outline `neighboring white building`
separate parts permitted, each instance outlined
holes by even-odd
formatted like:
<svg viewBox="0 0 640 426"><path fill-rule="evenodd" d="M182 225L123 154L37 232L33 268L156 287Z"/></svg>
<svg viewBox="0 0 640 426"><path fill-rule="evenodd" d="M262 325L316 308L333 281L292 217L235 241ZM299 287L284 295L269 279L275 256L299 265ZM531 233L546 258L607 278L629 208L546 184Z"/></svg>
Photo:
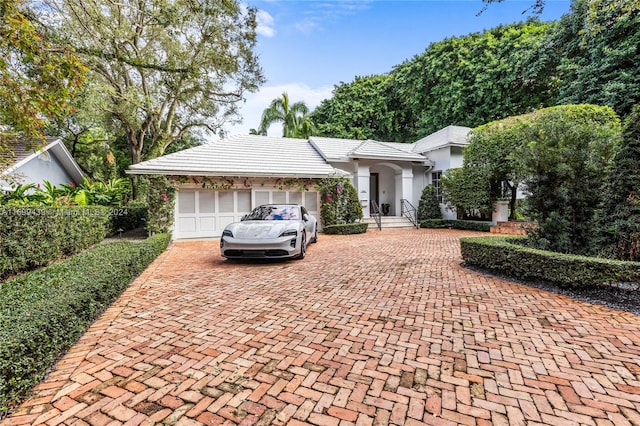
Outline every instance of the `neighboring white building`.
<svg viewBox="0 0 640 426"><path fill-rule="evenodd" d="M8 163L8 168L0 171L0 189L4 191L11 191L13 183L42 185L46 180L57 186L70 183L79 184L83 183L83 174L80 168L59 138L47 138L45 146L38 148L37 142L19 141L11 145L12 154L0 153Z"/></svg>
<svg viewBox="0 0 640 426"><path fill-rule="evenodd" d="M320 195L312 188L315 180L335 176L349 177L357 190L366 218L370 215L371 202L390 204L390 215L401 215L401 200L406 200L417 207L423 188L430 183L439 188L440 175L448 169L462 166L462 153L470 127L449 126L412 144L359 140L312 137L308 140L248 135L237 136L203 145L133 165L128 170L129 174L166 175L174 178L179 188L175 210L174 238L218 237L228 223L238 220L255 206L266 203L302 203L313 215L320 216ZM455 218L455 212L441 206L445 218Z"/></svg>

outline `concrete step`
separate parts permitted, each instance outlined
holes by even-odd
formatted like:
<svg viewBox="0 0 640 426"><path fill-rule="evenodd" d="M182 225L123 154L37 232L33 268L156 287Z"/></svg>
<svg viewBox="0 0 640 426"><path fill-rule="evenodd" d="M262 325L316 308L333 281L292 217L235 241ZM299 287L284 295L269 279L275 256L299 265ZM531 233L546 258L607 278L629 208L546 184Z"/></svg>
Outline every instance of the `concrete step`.
<svg viewBox="0 0 640 426"><path fill-rule="evenodd" d="M409 219L405 217L395 216L381 216L381 223L382 229L399 228L414 228L414 226ZM364 218L363 221L369 224L369 229L377 229L377 225L374 219L370 217L371 218Z"/></svg>

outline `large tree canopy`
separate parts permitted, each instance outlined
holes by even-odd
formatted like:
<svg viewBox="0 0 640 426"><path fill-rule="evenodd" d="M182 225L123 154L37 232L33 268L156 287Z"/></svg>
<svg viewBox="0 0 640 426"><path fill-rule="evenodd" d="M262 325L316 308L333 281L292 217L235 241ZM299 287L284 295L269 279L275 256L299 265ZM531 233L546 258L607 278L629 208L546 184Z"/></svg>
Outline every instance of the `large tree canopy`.
<svg viewBox="0 0 640 426"><path fill-rule="evenodd" d="M312 112L312 117L317 126L319 135L342 138L387 140L402 141L402 136L394 124L392 106L389 91L389 75L374 75L363 77L356 77L354 81L349 83L342 82L338 85L334 86L333 95L330 99L323 100L319 106Z"/></svg>
<svg viewBox="0 0 640 426"><path fill-rule="evenodd" d="M197 129L219 132L223 123L237 119L237 106L247 91L255 91L264 80L253 51L256 40L255 10L244 7L236 0L215 1L211 0L44 0L52 7L52 15L60 20L56 27L76 49L89 66L92 77L99 81L103 88L100 107L128 139L132 163L161 155L170 144Z"/></svg>
<svg viewBox="0 0 640 426"><path fill-rule="evenodd" d="M551 29L551 23L529 22L497 27L487 31L462 37L452 38L431 44L425 52L398 66L391 73L394 89L404 102L403 108L409 113L408 118L416 121L417 137L425 136L451 124L473 127L495 120L528 112L554 103L558 82L554 75L549 75L537 66L537 58L545 41L545 36Z"/></svg>
<svg viewBox="0 0 640 426"><path fill-rule="evenodd" d="M548 52L548 36L554 25L531 20L525 23L502 26L480 33L450 38L430 45L425 52L397 66L387 75L356 78L353 82L336 86L332 98L324 101L312 114L321 135L339 137L370 138L397 141L412 141L452 124L474 127L498 119L527 112L555 104L559 82L555 74L554 52Z"/></svg>
<svg viewBox="0 0 640 426"><path fill-rule="evenodd" d="M554 50L558 51L561 61L558 69L561 81L558 103L588 103L611 106L622 117L626 117L630 112L633 105L640 102L640 3L636 0L574 0L572 4L572 12L562 18L553 38Z"/></svg>
<svg viewBox="0 0 640 426"><path fill-rule="evenodd" d="M34 17L21 0L3 0L0 4L0 127L0 151L9 149L8 139L19 134L32 138L43 137L43 130L50 120L60 117L69 112L70 99L74 96L83 80L86 68L68 45L52 43L51 39L46 38Z"/></svg>

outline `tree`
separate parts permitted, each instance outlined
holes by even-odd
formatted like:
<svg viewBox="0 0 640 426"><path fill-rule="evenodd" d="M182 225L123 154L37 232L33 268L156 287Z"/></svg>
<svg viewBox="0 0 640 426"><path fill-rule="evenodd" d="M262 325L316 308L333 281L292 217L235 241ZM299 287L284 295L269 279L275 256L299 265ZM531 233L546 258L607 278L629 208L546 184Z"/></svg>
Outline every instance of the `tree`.
<svg viewBox="0 0 640 426"><path fill-rule="evenodd" d="M558 51L561 61L558 67L558 72L561 79L558 102L565 104L587 103L610 106L623 118L630 113L632 106L640 102L640 13L640 3L636 0L574 0L572 4L572 12L562 17L552 40L553 50Z"/></svg>
<svg viewBox="0 0 640 426"><path fill-rule="evenodd" d="M458 219L483 219L490 218L493 208L491 204L489 192L490 184L486 181L479 181L472 177L469 177L469 169L463 167L450 169L443 173L441 180L443 191L443 203L455 207Z"/></svg>
<svg viewBox="0 0 640 426"><path fill-rule="evenodd" d="M223 123L237 120L237 106L247 91L255 91L264 80L253 50L256 42L256 18L254 9L246 8L237 1L192 0L187 2L166 0L127 2L114 2L107 0L45 0L60 23L55 27L57 34L72 44L89 66L91 75L102 87L100 110L104 112L115 128L127 138L132 163L163 154L167 147L193 131L219 132Z"/></svg>
<svg viewBox="0 0 640 426"><path fill-rule="evenodd" d="M390 76L398 98L403 100L403 108L407 119L414 120L417 130L416 137L422 137L453 123L473 127L510 116L521 114L554 104L557 94L558 78L553 74L554 68L539 62L538 56L545 53L547 36L553 29L553 24L531 20L527 22L497 27L487 31L462 37L455 37L431 44L424 53L394 68Z"/></svg>
<svg viewBox="0 0 640 426"><path fill-rule="evenodd" d="M342 82L334 87L331 98L324 100L311 114L318 130L318 135L340 138L404 141L410 139L400 128L395 126L388 75L373 75L364 77L356 77L354 81L349 83Z"/></svg>
<svg viewBox="0 0 640 426"><path fill-rule="evenodd" d="M524 169L524 182L527 192L526 205L530 215L537 222L538 227L531 236L534 243L540 248L566 253L587 254L590 250L590 243L595 230L594 213L602 198L601 188L605 173L612 159L620 137L620 121L611 108L591 105L567 105L544 109L532 114L519 125L522 140L526 142L518 153Z"/></svg>
<svg viewBox="0 0 640 426"><path fill-rule="evenodd" d="M621 142L606 180L602 205L598 210L597 217L596 237L593 245L595 253L609 257L613 257L621 260L640 261L640 105L636 105L626 120Z"/></svg>
<svg viewBox="0 0 640 426"><path fill-rule="evenodd" d="M421 221L431 219L442 219L443 216L439 204L435 187L432 185L428 185L423 189L419 203L418 210L418 221Z"/></svg>
<svg viewBox="0 0 640 426"><path fill-rule="evenodd" d="M284 92L281 97L273 100L268 107L263 112L258 133L266 135L268 127L275 123L283 123L283 136L291 138L301 138L306 139L314 132L315 128L314 124L309 115L309 110L307 106L304 102L298 102L290 104L288 93Z"/></svg>
<svg viewBox="0 0 640 426"><path fill-rule="evenodd" d="M24 5L23 0L3 0L0 4L0 125L0 152L10 150L9 140L19 135L29 138L43 138L43 130L49 121L65 115L70 111L70 100L77 92L84 79L86 67L67 44L58 44L44 34L43 29L34 16Z"/></svg>

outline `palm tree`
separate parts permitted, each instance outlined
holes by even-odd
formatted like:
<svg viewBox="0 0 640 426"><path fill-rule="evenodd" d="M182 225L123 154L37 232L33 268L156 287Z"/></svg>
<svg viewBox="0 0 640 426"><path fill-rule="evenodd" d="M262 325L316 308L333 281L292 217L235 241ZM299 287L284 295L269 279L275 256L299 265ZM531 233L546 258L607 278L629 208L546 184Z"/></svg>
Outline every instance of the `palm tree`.
<svg viewBox="0 0 640 426"><path fill-rule="evenodd" d="M274 99L269 106L263 112L260 127L257 133L265 135L269 126L274 123L283 122L283 136L295 138L307 138L315 131L315 127L309 117L309 110L304 102L297 102L290 105L288 94L284 92L281 98Z"/></svg>

